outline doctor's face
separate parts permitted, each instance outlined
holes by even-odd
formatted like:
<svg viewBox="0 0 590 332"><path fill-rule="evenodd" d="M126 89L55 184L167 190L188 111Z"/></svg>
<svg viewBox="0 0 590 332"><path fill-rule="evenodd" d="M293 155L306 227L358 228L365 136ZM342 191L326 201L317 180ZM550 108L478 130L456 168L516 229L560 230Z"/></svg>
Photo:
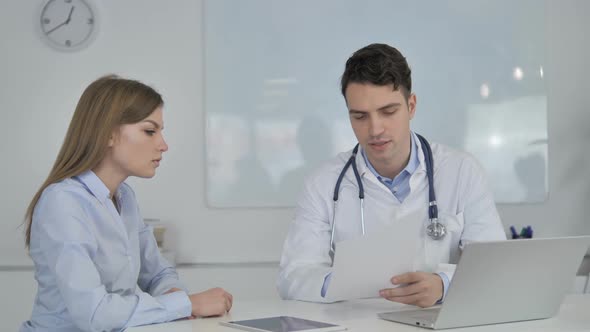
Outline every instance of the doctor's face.
<svg viewBox="0 0 590 332"><path fill-rule="evenodd" d="M409 158L410 150L410 121L415 114L416 98L413 93L407 100L399 89L394 91L392 85L379 86L368 83L350 83L346 89L345 95L352 128L360 144L365 151L371 163L378 170L387 170L389 166L397 170L401 165L402 169Z"/></svg>

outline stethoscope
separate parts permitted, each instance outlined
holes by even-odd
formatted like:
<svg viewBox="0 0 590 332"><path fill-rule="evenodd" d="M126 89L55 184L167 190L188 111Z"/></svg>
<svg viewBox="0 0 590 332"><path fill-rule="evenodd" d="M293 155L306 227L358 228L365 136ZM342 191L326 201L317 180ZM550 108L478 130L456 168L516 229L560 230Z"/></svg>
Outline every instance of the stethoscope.
<svg viewBox="0 0 590 332"><path fill-rule="evenodd" d="M433 181L433 159L430 145L426 139L420 135L416 134L421 144L422 149L424 153L424 157L429 187L429 205L428 210L430 222L426 229L426 234L436 241L442 239L446 234L446 227L438 221L438 215L437 204L435 196ZM336 219L336 212L340 186L343 178L348 169L351 165L359 188L359 193L361 217L361 224L362 234L365 235L364 206L364 187L357 168L356 161L356 156L358 152L359 144L357 143L352 152L351 156L340 173L335 186L333 199L334 203L332 224L330 242L330 256L333 258L335 250L334 243L334 238Z"/></svg>

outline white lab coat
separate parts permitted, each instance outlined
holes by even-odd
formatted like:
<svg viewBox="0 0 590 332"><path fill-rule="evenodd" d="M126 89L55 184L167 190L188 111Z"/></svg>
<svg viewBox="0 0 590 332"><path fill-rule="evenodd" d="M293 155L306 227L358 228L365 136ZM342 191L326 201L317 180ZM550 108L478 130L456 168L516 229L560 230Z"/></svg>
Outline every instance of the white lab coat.
<svg viewBox="0 0 590 332"><path fill-rule="evenodd" d="M393 223L400 217L416 212L420 213L424 231L419 233L420 249L414 265L418 271L445 272L451 280L457 260L464 244L471 241L500 240L507 239L483 170L477 161L470 155L433 142L432 147L434 163L434 185L438 206L439 220L447 227L447 235L441 240L433 240L425 233L428 223L428 184L422 148L417 143L417 152L420 165L410 179L410 193L403 203L399 202L387 187L382 184L368 168L360 152L356 157L356 163L363 182L365 194L365 225L367 234ZM337 178L352 152L348 151L340 154L312 174L306 180L283 249L277 286L281 298L317 302L329 302L320 295L324 279L331 271L331 260L329 255L331 228L333 213L333 193ZM341 184L337 210L334 243L362 236L357 182L350 166Z"/></svg>

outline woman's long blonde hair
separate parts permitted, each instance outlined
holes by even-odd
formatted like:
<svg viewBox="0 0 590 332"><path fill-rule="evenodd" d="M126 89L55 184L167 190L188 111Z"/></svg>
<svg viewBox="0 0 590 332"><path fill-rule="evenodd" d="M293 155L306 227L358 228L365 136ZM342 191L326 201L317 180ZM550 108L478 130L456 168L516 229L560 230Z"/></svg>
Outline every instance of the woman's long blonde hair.
<svg viewBox="0 0 590 332"><path fill-rule="evenodd" d="M89 85L83 93L77 105L61 148L53 166L48 176L36 193L28 206L25 217L26 229L26 237L25 244L28 249L30 245L32 218L34 209L42 193L49 185L80 174L97 166L103 159L107 150L109 140L116 129L121 125L136 123L146 118L157 108L163 104L162 96L149 86L134 80L124 79L114 75L109 75L100 78Z"/></svg>

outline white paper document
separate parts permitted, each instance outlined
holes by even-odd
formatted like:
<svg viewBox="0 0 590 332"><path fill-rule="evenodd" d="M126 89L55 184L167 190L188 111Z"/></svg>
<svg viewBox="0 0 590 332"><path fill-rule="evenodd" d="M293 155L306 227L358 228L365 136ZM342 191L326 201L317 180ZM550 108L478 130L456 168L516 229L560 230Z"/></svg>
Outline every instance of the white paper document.
<svg viewBox="0 0 590 332"><path fill-rule="evenodd" d="M414 264L421 240L418 231L425 231L424 223L417 214L411 214L406 217L396 221L394 225L383 228L356 239L337 242L331 279L326 296L329 300L334 301L374 297L378 297L381 289L397 287L390 282L392 276L414 271Z"/></svg>

